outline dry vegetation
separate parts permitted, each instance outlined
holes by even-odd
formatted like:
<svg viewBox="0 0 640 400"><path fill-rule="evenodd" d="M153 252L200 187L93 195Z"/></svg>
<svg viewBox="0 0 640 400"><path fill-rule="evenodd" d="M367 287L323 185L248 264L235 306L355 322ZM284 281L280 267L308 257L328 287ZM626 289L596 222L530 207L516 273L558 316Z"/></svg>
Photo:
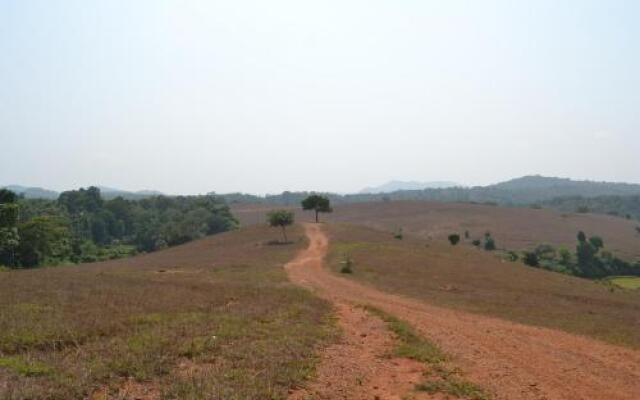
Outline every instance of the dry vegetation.
<svg viewBox="0 0 640 400"><path fill-rule="evenodd" d="M285 399L288 390L312 373L315 361L314 348L331 337L330 308L327 303L288 283L281 266L306 244L298 227L291 231L297 243L289 246L268 246L264 244L277 233L265 227L254 227L212 237L164 251L129 259L97 264L27 271L0 272L0 399L142 398L185 399Z"/></svg>
<svg viewBox="0 0 640 400"><path fill-rule="evenodd" d="M334 213L321 216L323 220L333 222L345 222L372 227L376 229L394 231L400 228L406 233L428 238L444 239L452 233L462 234L468 230L472 238L480 239L486 231L490 231L500 247L510 250L520 250L531 249L540 244L546 243L574 248L576 244L576 234L582 230L590 236L595 235L602 237L608 250L621 257L632 261L640 258L640 236L636 231L637 222L611 216L588 214L562 213L545 209L513 208L464 203L446 203L419 201L393 201L334 205ZM244 226L263 222L265 211L275 207L259 203L258 205L232 205L232 211ZM296 221L312 220L311 214L302 212L298 207L292 207L296 212Z"/></svg>
<svg viewBox="0 0 640 400"><path fill-rule="evenodd" d="M527 324L550 327L597 338L612 343L640 348L640 291L614 289L604 284L527 267L519 262L514 263L501 260L493 254L475 248L466 241L454 247L444 240L426 240L420 237L405 235L404 240L393 239L392 233L346 224L332 224L327 226L330 238L329 264L337 273L346 254L353 260L353 274L341 275L368 283L390 292L400 293L434 304L507 319Z"/></svg>

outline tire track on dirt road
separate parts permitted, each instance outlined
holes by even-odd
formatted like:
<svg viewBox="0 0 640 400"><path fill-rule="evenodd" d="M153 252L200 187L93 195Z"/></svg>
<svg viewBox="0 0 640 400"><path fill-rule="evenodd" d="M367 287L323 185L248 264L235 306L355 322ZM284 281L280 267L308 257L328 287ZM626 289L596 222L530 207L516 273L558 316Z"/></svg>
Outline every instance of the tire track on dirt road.
<svg viewBox="0 0 640 400"><path fill-rule="evenodd" d="M323 266L328 247L328 239L319 224L305 224L305 229L310 245L285 267L291 280L295 283L312 290L335 304L343 327L346 323L344 312L355 304L369 304L407 321L426 337L438 344L464 372L466 377L488 389L495 399L552 400L636 400L640 398L640 351L614 346L588 338L550 329L523 325L503 320L443 308L385 292L333 274ZM324 357L319 370L318 383L324 380L322 367ZM374 398L370 392L367 397L351 397L347 394L338 398ZM395 392L389 396L403 395ZM406 386L399 385L404 391Z"/></svg>

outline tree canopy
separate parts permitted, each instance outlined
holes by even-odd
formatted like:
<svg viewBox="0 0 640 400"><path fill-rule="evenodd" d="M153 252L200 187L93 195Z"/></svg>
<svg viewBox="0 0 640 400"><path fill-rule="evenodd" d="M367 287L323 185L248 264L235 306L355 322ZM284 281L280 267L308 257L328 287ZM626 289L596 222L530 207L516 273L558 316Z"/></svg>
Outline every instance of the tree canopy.
<svg viewBox="0 0 640 400"><path fill-rule="evenodd" d="M126 200L120 197L110 200L103 200L98 187L62 192L57 200L31 199L19 198L7 190L0 190L0 264L12 267L29 267L94 261L125 256L141 251L147 252L187 242L204 236L236 228L237 222L224 201L214 196L158 196L137 200Z"/></svg>
<svg viewBox="0 0 640 400"><path fill-rule="evenodd" d="M314 194L309 196L302 201L302 206L303 210L313 210L315 213L315 221L319 222L318 214L322 212L323 213L331 213L333 210L330 205L330 201L329 198L324 196Z"/></svg>
<svg viewBox="0 0 640 400"><path fill-rule="evenodd" d="M292 225L294 222L294 212L287 210L272 210L267 215L268 221L270 226L275 227L281 227L283 236L285 243L288 242L286 231L286 226Z"/></svg>

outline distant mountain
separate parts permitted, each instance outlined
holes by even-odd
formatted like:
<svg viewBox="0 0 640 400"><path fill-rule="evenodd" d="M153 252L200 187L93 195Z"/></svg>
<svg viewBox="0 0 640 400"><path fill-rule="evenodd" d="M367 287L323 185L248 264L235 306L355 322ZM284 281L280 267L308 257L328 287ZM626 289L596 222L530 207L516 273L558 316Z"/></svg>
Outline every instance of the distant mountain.
<svg viewBox="0 0 640 400"><path fill-rule="evenodd" d="M57 199L59 193L55 191L50 190L38 187L29 187L18 185L9 185L3 187L17 194L22 195L26 198L33 199L37 198L50 199Z"/></svg>
<svg viewBox="0 0 640 400"><path fill-rule="evenodd" d="M367 188L367 192L343 195L330 193L325 193L334 204L360 202L414 200L448 202L468 202L520 206L538 204L561 197L578 196L585 198L592 198L602 196L640 196L640 185L636 184L584 181L580 181L563 178L536 176L527 176L488 186L466 187L461 187L454 184L445 182L450 187L400 190L394 182L374 188ZM285 192L278 195L244 197L232 194L227 201L237 203L263 201L267 203L290 205L299 203L310 192Z"/></svg>
<svg viewBox="0 0 640 400"><path fill-rule="evenodd" d="M584 197L640 195L640 185L637 184L575 180L565 178L547 177L537 175L533 176L527 176L488 186L482 189L489 192L509 194L513 203L529 203L549 200L560 197L580 196Z"/></svg>
<svg viewBox="0 0 640 400"><path fill-rule="evenodd" d="M443 189L444 188L458 187L462 186L454 182L444 181L426 182L393 180L379 186L363 188L359 193L362 194L389 193L405 190Z"/></svg>

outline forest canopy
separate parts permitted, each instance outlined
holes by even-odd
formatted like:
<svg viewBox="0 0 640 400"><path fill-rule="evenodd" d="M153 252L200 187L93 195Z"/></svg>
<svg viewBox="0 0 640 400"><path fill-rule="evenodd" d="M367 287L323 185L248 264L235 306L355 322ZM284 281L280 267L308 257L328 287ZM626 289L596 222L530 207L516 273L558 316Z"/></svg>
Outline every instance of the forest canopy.
<svg viewBox="0 0 640 400"><path fill-rule="evenodd" d="M62 192L57 200L20 198L8 190L0 189L0 265L12 268L29 268L47 265L55 265L96 261L122 257L141 252L149 252L166 247L180 244L212 234L223 232L237 227L237 222L224 201L214 196L156 196L138 200L127 200L121 197L105 201L97 187Z"/></svg>

